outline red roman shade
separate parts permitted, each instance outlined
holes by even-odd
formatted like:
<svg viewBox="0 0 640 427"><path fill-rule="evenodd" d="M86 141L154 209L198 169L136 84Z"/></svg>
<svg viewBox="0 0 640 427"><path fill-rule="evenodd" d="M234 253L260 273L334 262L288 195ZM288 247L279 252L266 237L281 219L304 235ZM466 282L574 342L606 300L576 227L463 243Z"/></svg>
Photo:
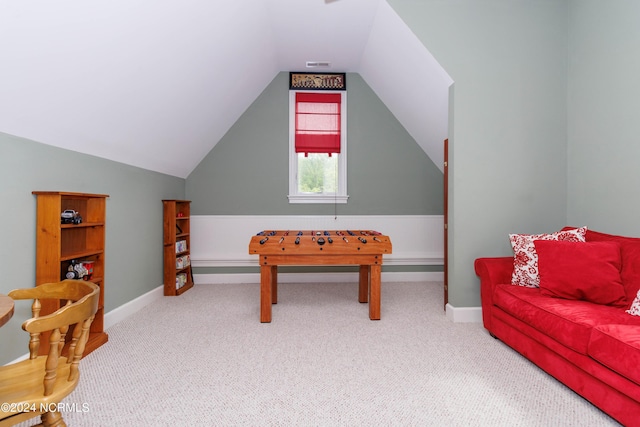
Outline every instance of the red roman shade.
<svg viewBox="0 0 640 427"><path fill-rule="evenodd" d="M295 153L310 153L340 153L341 117L341 93L313 93L297 92L296 96L295 117Z"/></svg>

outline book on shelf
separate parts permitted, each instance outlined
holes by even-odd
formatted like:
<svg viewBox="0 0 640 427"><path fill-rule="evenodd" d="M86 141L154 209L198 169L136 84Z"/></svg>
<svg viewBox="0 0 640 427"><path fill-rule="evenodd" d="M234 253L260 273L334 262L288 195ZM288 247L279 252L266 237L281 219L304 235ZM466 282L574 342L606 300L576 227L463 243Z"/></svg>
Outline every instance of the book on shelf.
<svg viewBox="0 0 640 427"><path fill-rule="evenodd" d="M181 240L176 242L176 253L180 253L185 252L188 250L186 240Z"/></svg>
<svg viewBox="0 0 640 427"><path fill-rule="evenodd" d="M186 273L181 273L176 276L176 289L180 289L181 288L187 284L188 278Z"/></svg>
<svg viewBox="0 0 640 427"><path fill-rule="evenodd" d="M190 255L185 255L176 258L176 268L178 269L182 269L187 267L190 266Z"/></svg>

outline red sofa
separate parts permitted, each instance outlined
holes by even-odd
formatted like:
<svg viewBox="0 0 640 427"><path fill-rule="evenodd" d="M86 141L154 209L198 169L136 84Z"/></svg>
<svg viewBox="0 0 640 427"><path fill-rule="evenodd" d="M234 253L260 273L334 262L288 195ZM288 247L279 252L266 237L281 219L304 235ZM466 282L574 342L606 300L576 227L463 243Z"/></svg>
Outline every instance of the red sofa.
<svg viewBox="0 0 640 427"><path fill-rule="evenodd" d="M543 283L542 254L540 254L540 287L531 288L511 284L514 267L514 256L475 259L475 270L480 279L482 312L484 326L494 338L498 338L619 422L626 426L640 426L640 316L634 316L626 312L638 294L640 287L640 238L623 237L587 230L585 238L586 242L616 242L620 249L620 276L625 295L624 306L602 305L580 299L567 299L549 296L542 290Z"/></svg>

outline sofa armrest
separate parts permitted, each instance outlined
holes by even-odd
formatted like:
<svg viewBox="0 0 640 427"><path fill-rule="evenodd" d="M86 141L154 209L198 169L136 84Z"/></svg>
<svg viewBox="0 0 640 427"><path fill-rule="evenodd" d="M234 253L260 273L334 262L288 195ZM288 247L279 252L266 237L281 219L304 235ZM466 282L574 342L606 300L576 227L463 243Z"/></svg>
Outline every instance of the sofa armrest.
<svg viewBox="0 0 640 427"><path fill-rule="evenodd" d="M511 283L513 270L513 257L495 257L491 258L480 258L476 259L474 265L476 274L479 276L481 289L480 291L482 308L483 324L488 331L492 333L491 324L491 311L493 307L493 295L496 284L507 284Z"/></svg>

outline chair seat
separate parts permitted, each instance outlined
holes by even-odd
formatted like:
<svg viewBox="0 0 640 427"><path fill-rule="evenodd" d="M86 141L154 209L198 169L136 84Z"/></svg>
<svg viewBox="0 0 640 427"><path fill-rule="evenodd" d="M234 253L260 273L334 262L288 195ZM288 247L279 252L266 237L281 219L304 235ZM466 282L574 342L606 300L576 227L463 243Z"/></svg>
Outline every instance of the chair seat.
<svg viewBox="0 0 640 427"><path fill-rule="evenodd" d="M11 410L11 404L15 404L13 410L25 408L36 409L23 414L5 410L7 405L3 405L0 409L0 427L4 426L13 425L20 420L25 420L42 413L41 408L46 406L50 403L54 404L59 402L73 391L77 384L79 376L73 381L68 380L71 363L67 363L67 357L60 357L58 366L56 371L57 375L53 394L43 397L44 388L43 381L47 356L40 356L35 359L30 359L9 365L0 367L0 394L4 403L8 403Z"/></svg>

